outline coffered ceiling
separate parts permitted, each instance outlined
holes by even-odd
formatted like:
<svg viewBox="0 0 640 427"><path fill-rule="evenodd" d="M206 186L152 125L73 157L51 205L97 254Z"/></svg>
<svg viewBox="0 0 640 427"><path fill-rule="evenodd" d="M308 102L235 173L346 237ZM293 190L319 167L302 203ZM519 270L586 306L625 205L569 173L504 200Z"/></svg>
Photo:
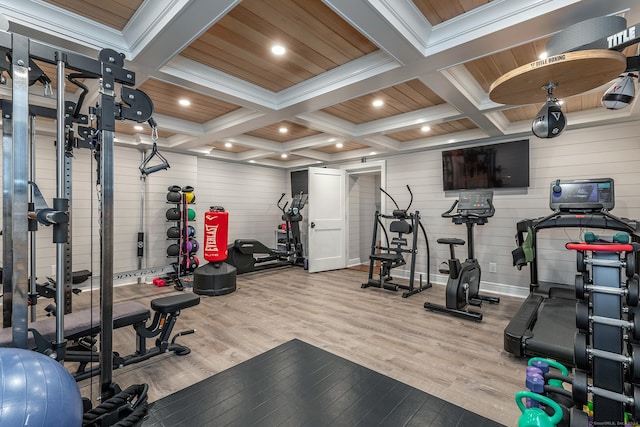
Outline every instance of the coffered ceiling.
<svg viewBox="0 0 640 427"><path fill-rule="evenodd" d="M531 122L541 105L503 105L492 102L487 94L492 83L504 73L538 59L550 37L568 26L591 18L614 14L626 17L629 26L640 23L640 3L635 0L276 0L0 0L0 11L10 20L10 30L93 56L106 47L125 53L128 68L136 71L137 86L151 97L155 106L154 118L159 127L159 149L226 160L292 168L479 141L531 137ZM606 110L598 102L609 84L563 100L569 129L640 119L637 102L622 110ZM120 124L115 138L118 144L146 148L151 142L148 125L139 131L132 124ZM40 87L32 87L32 102L51 103ZM286 49L283 55L274 55L270 49L277 43ZM637 45L624 50L626 56L637 56ZM51 66L42 68L55 80ZM78 97L71 85L67 97ZM96 92L97 82L85 82ZM189 100L189 106L180 105L179 100Z"/></svg>

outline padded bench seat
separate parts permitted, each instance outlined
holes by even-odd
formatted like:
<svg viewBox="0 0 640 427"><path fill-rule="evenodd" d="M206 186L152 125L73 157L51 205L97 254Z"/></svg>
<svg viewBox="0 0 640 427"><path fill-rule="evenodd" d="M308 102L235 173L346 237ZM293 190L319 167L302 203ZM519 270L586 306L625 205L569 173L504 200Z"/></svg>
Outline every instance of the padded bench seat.
<svg viewBox="0 0 640 427"><path fill-rule="evenodd" d="M374 260L385 261L394 261L398 260L403 259L402 255L398 253L377 253L379 254L374 254L370 255L370 259Z"/></svg>
<svg viewBox="0 0 640 427"><path fill-rule="evenodd" d="M73 312L64 316L65 338L71 341L79 339L83 337L95 335L100 332L100 308L91 309ZM130 301L113 305L113 328L115 329L140 323L146 322L150 317L150 312L147 307L139 303ZM56 340L56 317L47 317L28 324L29 329L35 329L47 340L51 342ZM0 347L12 347L12 328L4 328L0 330ZM35 348L36 346L32 334L28 334L28 348Z"/></svg>

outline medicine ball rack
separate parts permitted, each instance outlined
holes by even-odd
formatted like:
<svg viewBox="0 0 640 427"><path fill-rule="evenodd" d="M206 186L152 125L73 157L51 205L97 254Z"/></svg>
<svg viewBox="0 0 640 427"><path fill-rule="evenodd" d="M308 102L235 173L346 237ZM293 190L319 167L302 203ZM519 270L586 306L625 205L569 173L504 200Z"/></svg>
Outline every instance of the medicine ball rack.
<svg viewBox="0 0 640 427"><path fill-rule="evenodd" d="M167 240L174 241L167 248L167 257L177 260L172 263L175 271L174 274L175 288L178 290L184 290L184 284L181 278L186 276L190 276L199 265L199 261L196 255L199 248L199 243L196 239L196 228L188 223L196 220L196 213L190 206L195 203L194 187L190 186L181 187L176 185L168 186L167 203L175 206L168 209L165 216L167 221L174 224L167 229Z"/></svg>

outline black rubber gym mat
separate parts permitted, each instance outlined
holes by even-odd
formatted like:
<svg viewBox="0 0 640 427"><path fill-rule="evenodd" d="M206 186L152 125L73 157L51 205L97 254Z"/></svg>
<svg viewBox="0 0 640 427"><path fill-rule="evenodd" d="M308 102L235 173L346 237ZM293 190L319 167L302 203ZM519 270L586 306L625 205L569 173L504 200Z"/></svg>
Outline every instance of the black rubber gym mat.
<svg viewBox="0 0 640 427"><path fill-rule="evenodd" d="M292 340L238 365L152 403L148 418L141 424L148 427L261 426L422 426L494 427L500 424L381 374L301 341Z"/></svg>

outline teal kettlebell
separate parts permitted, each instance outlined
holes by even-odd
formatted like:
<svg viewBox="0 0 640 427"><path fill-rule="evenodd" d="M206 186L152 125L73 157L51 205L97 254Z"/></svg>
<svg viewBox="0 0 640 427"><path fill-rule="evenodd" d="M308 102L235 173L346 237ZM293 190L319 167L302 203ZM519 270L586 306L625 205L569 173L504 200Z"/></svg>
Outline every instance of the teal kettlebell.
<svg viewBox="0 0 640 427"><path fill-rule="evenodd" d="M518 427L554 427L562 420L563 414L561 407L553 400L545 396L528 391L520 391L515 394L516 404L522 413L518 420ZM549 416L543 409L537 407L527 408L523 402L524 397L535 400L553 409L553 415Z"/></svg>
<svg viewBox="0 0 640 427"><path fill-rule="evenodd" d="M558 369L562 375L567 376L569 375L569 370L562 364L552 359L538 357L534 357L529 359L528 366L534 366L535 362L541 362L546 364L551 367ZM563 387L561 380L551 379L548 383L553 386L558 387Z"/></svg>

